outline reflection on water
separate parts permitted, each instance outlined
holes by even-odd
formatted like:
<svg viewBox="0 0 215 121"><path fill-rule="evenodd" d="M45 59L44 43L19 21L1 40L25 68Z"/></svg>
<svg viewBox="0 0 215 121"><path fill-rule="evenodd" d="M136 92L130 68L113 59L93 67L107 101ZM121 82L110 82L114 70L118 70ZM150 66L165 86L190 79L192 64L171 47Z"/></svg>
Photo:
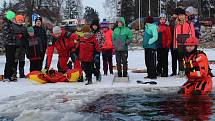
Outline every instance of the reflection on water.
<svg viewBox="0 0 215 121"><path fill-rule="evenodd" d="M115 94L113 95L107 95L101 98L96 101L91 103L86 106L82 107L79 111L87 113L92 113L100 115L100 120L103 121L145 121L153 120L158 121L156 120L171 121L200 121L215 120L215 108L212 103L215 102L215 95L205 96L185 96L174 94L164 95L166 94L158 95L154 95L132 94Z"/></svg>

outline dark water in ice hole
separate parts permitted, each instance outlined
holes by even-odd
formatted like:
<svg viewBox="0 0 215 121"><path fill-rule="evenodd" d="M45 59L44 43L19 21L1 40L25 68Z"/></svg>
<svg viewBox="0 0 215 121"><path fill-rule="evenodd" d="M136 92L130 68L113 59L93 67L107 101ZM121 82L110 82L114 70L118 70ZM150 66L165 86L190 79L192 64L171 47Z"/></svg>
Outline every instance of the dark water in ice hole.
<svg viewBox="0 0 215 121"><path fill-rule="evenodd" d="M214 93L209 96L185 96L174 94L159 94L155 95L133 94L110 94L105 96L104 96L97 100L87 105L82 107L79 111L81 112L99 115L99 120L102 121L206 121L208 120L215 121L215 105L214 107L215 99Z"/></svg>
<svg viewBox="0 0 215 121"><path fill-rule="evenodd" d="M94 114L98 115L100 121L205 121L209 120L211 121L215 121L215 94L211 94L210 96L183 96L176 94L156 94L152 95L138 94L132 93L130 94L109 94L100 98L97 100L84 106L77 111L82 112L80 113ZM0 121L13 121L16 117L0 117Z"/></svg>

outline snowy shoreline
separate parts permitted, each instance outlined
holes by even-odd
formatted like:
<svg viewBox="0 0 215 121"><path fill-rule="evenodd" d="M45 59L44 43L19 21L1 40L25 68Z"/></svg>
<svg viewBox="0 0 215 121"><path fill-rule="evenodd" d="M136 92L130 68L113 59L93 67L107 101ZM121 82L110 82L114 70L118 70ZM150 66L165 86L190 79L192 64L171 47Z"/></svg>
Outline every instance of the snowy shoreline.
<svg viewBox="0 0 215 121"><path fill-rule="evenodd" d="M26 79L21 79L14 83L4 82L0 82L0 121L2 117L10 117L18 121L31 121L29 120L38 121L71 121L72 118L75 121L96 121L94 118L98 116L87 114L83 114L76 111L82 106L94 101L107 94L111 94L134 93L152 94L169 93L176 93L181 85L186 82L186 78L182 78L172 77L164 78L158 77L156 81L158 85L140 84L136 84L136 80L151 81L153 80L145 79L143 78L147 75L144 73L133 73L129 72L130 83L111 83L114 77L113 75L103 76L102 78L102 82L96 82L92 85L87 86L83 83L60 83L50 84L38 85ZM129 64L129 68L134 68L141 69L145 68L144 59L144 50L136 50L134 51L129 51L129 56L128 60ZM205 49L208 56L209 60L215 60L215 55L214 57L215 49ZM4 56L0 56L0 73L3 73L5 59ZM57 64L57 55L54 55L52 64L55 69ZM26 61L25 71L27 72L29 68L29 63L30 62ZM215 74L215 66L214 63L211 67L214 74ZM171 62L169 62L169 74L171 74ZM169 61L171 58L169 55ZM215 85L213 82L213 88ZM115 61L115 58L112 59ZM95 77L92 78L95 80Z"/></svg>

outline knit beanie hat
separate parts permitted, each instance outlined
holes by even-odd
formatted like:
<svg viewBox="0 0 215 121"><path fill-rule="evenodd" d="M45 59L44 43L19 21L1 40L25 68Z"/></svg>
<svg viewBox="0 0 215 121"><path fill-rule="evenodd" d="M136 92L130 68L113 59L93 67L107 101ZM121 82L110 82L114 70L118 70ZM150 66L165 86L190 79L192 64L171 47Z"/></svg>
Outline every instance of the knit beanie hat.
<svg viewBox="0 0 215 121"><path fill-rule="evenodd" d="M186 13L184 9L180 8L179 8L177 12L177 15L181 15L182 14L186 15Z"/></svg>
<svg viewBox="0 0 215 121"><path fill-rule="evenodd" d="M196 9L194 7L190 6L184 11L188 12L193 15L193 14L197 14Z"/></svg>
<svg viewBox="0 0 215 121"><path fill-rule="evenodd" d="M109 24L106 19L103 19L103 20L100 25L101 25L101 28L108 28L109 26Z"/></svg>
<svg viewBox="0 0 215 121"><path fill-rule="evenodd" d="M33 33L34 32L34 28L31 26L32 27L28 27L27 30L29 33Z"/></svg>
<svg viewBox="0 0 215 121"><path fill-rule="evenodd" d="M167 19L167 18L166 14L162 13L161 15L160 13L160 18L164 18Z"/></svg>
<svg viewBox="0 0 215 121"><path fill-rule="evenodd" d="M16 17L16 21L24 21L24 16L22 15L17 15Z"/></svg>
<svg viewBox="0 0 215 121"><path fill-rule="evenodd" d="M60 27L59 26L55 26L53 29L53 34L58 34L62 33L62 31Z"/></svg>
<svg viewBox="0 0 215 121"><path fill-rule="evenodd" d="M154 23L153 17L152 16L148 16L145 21L145 23Z"/></svg>
<svg viewBox="0 0 215 121"><path fill-rule="evenodd" d="M38 20L41 21L42 24L42 17L38 17L35 19L35 24Z"/></svg>

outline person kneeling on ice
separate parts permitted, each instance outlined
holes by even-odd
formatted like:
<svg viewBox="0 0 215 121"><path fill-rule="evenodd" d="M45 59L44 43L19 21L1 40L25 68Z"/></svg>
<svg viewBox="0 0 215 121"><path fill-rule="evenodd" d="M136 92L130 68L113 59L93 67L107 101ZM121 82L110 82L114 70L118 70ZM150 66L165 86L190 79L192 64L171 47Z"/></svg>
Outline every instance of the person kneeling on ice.
<svg viewBox="0 0 215 121"><path fill-rule="evenodd" d="M90 26L86 25L85 24L83 28L84 36L85 37L81 37L79 43L79 58L81 62L82 66L82 68L84 71L86 75L86 78L88 82L87 81L86 85L92 84L92 75L94 71L94 56L95 52L100 52L100 48L97 40L96 39L95 35L91 34L90 33Z"/></svg>
<svg viewBox="0 0 215 121"><path fill-rule="evenodd" d="M208 62L208 59L205 53L201 51L197 50L198 43L198 39L194 37L191 37L187 39L184 45L185 45L185 49L186 51L185 55L183 59L183 64L185 69L185 73L188 79L188 80L181 88L178 93L181 94L187 94L200 95L209 94L212 90L212 81L211 74Z"/></svg>
<svg viewBox="0 0 215 121"><path fill-rule="evenodd" d="M67 65L67 63L70 57L72 52L71 51L71 47L72 49L75 45L74 41L78 39L78 36L76 34L72 34L68 32L66 32L59 27L60 26L55 26L53 29L53 33L52 33L50 38L48 40L47 56L45 69L42 70L43 73L46 73L48 69L49 70L51 63L54 51L54 49L55 47L59 56L58 65L57 64L58 70L59 72L66 73L69 69ZM76 61L75 64L74 68L81 68L79 61Z"/></svg>

